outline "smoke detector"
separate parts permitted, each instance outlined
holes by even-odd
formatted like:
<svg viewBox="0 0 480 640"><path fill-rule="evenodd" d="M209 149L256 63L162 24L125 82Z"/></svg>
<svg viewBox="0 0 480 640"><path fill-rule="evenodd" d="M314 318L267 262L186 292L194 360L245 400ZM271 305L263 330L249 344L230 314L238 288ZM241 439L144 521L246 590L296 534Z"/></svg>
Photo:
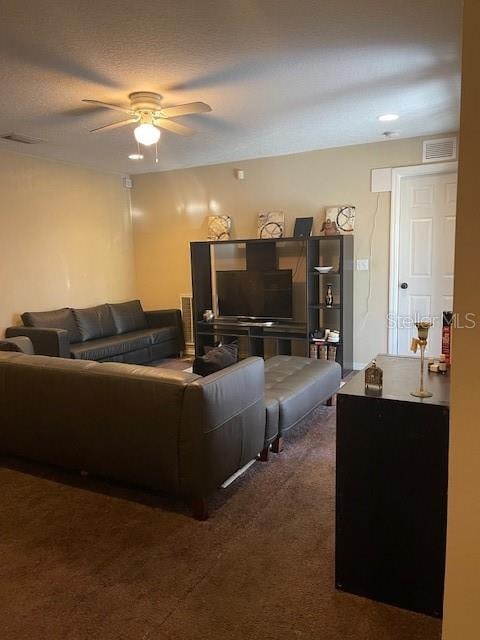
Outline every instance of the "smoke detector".
<svg viewBox="0 0 480 640"><path fill-rule="evenodd" d="M399 137L399 132L395 131L386 131L382 133L382 136L386 139L390 139Z"/></svg>

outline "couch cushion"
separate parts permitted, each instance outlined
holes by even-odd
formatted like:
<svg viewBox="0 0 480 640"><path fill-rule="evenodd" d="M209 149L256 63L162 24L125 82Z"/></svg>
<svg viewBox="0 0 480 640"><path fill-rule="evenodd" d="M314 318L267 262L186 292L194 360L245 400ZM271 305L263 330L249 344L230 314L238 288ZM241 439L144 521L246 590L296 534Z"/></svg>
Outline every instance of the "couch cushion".
<svg viewBox="0 0 480 640"><path fill-rule="evenodd" d="M140 337L147 336L149 339L149 344L154 345L160 344L169 340L178 338L178 328L174 326L170 326L166 327L153 329L147 329L136 331L129 332L128 336L135 337Z"/></svg>
<svg viewBox="0 0 480 640"><path fill-rule="evenodd" d="M76 359L97 360L102 360L148 347L150 344L149 336L129 336L111 336L89 341L90 342L76 344L71 346L71 356Z"/></svg>
<svg viewBox="0 0 480 640"><path fill-rule="evenodd" d="M73 314L79 330L83 342L116 335L117 331L108 305L104 304L98 306L81 309L72 309Z"/></svg>
<svg viewBox="0 0 480 640"><path fill-rule="evenodd" d="M279 434L293 426L319 404L335 394L341 383L341 367L333 361L312 359L293 356L277 356L266 360L265 365L265 396L267 405L273 398L279 401Z"/></svg>
<svg viewBox="0 0 480 640"><path fill-rule="evenodd" d="M124 303L114 304L110 304L108 305L111 311L117 334L122 334L147 328L147 321L143 309L139 300L133 300Z"/></svg>
<svg viewBox="0 0 480 640"><path fill-rule="evenodd" d="M24 312L21 316L24 326L31 327L44 328L63 329L68 331L71 343L81 342L82 338L71 309L67 308L41 312Z"/></svg>

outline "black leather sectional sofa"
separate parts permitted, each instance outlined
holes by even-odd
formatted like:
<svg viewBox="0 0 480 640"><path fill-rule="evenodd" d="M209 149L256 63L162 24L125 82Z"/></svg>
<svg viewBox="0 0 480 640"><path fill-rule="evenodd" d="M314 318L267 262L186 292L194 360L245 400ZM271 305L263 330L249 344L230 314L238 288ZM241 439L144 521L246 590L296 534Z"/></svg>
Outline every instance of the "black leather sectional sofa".
<svg viewBox="0 0 480 640"><path fill-rule="evenodd" d="M207 517L207 496L261 451L261 459L266 460L270 443L277 444L272 449L278 452L282 436L317 406L335 394L340 384L340 366L334 362L284 356L277 356L266 363L259 357L249 358L203 378L191 373L163 368L47 357L16 352L3 352L0 345L0 434L0 454L16 456L73 470L81 470L183 497L191 501L195 517L202 519ZM17 343L18 351L25 351L25 345Z"/></svg>
<svg viewBox="0 0 480 640"><path fill-rule="evenodd" d="M182 496L192 501L195 518L207 518L206 496L260 452L260 459L267 461L270 444L275 452L280 452L283 435L315 408L333 396L340 386L341 370L337 363L292 356L276 356L264 362L261 358L249 358L203 378L195 374L165 368L134 366L117 362L101 364L80 358L70 359L33 355L33 347L28 337L0 339L0 425L0 454L12 455L105 476Z"/></svg>
<svg viewBox="0 0 480 640"><path fill-rule="evenodd" d="M264 447L265 411L263 395L264 367L261 358L250 358L205 378L189 373L162 368L55 358L0 350L0 440L0 453L111 478L182 497L191 502L195 517L205 520L207 513L205 498L225 480L252 459Z"/></svg>
<svg viewBox="0 0 480 640"><path fill-rule="evenodd" d="M143 364L178 354L184 350L185 345L180 311L175 309L152 311L144 311L139 300L133 300L124 303L114 304L105 304L83 309L67 308L43 312L26 312L21 315L23 326L10 327L6 331L6 337L27 336L31 339L36 354L86 360Z"/></svg>

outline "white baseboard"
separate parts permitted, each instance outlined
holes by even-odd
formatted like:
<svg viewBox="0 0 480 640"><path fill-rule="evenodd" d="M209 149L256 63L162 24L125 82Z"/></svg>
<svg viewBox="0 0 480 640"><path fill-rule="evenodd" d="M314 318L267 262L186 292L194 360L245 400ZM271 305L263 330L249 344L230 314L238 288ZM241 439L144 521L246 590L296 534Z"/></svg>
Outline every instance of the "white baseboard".
<svg viewBox="0 0 480 640"><path fill-rule="evenodd" d="M354 362L353 365L353 369L356 370L361 370L365 368L368 364L369 363L364 363Z"/></svg>

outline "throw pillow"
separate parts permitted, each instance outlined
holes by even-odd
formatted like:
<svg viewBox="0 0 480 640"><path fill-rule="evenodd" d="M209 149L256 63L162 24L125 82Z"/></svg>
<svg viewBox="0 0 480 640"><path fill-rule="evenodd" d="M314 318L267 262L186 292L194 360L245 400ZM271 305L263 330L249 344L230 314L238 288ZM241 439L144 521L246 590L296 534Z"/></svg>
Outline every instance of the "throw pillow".
<svg viewBox="0 0 480 640"><path fill-rule="evenodd" d="M0 351L17 352L22 352L22 349L16 344L7 340L0 340Z"/></svg>
<svg viewBox="0 0 480 640"><path fill-rule="evenodd" d="M207 353L203 356L195 358L193 365L193 373L204 377L221 370L236 363L238 360L238 344L231 343L216 347L206 348Z"/></svg>

